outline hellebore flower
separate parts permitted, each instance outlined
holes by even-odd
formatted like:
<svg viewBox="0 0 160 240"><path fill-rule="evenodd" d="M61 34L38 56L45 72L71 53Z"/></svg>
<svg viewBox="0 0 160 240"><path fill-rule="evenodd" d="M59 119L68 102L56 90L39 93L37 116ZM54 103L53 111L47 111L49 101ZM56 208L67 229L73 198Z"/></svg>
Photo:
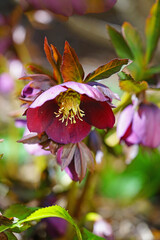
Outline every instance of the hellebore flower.
<svg viewBox="0 0 160 240"><path fill-rule="evenodd" d="M113 7L116 2L116 0L98 0L94 1L90 0L89 1L83 0L47 0L43 1L39 0L26 0L30 5L37 9L44 9L42 8L48 9L54 13L69 17L70 16L74 14L82 15L88 13L95 13L104 12L108 10Z"/></svg>
<svg viewBox="0 0 160 240"><path fill-rule="evenodd" d="M27 119L27 124L28 128L31 132L35 132L39 134L45 132L49 138L56 142L61 144L76 143L84 139L89 133L92 125L99 129L112 128L114 124L115 120L114 114L111 109L109 98L102 93L97 87L91 86L87 84L75 82L66 82L59 85L52 87L44 92L39 96L35 100L26 111Z"/></svg>
<svg viewBox="0 0 160 240"><path fill-rule="evenodd" d="M27 101L32 102L33 102L36 97L46 90L50 88L50 87L55 85L54 81L47 75L43 74L33 74L31 75L26 76L19 78L22 80L29 80L30 82L26 85L24 87L21 92L21 94L20 99L27 102Z"/></svg>
<svg viewBox="0 0 160 240"><path fill-rule="evenodd" d="M151 103L148 104L142 103L139 106L137 111L135 110L133 105L130 105L125 108L120 115L117 125L117 134L120 139L125 141L127 145L139 144L153 148L159 147L160 143L160 110L155 104Z"/></svg>
<svg viewBox="0 0 160 240"><path fill-rule="evenodd" d="M93 156L91 152L87 146L82 142L80 142L76 144L67 144L58 149L57 154L57 163L61 165L61 169L66 171L66 172L72 180L76 181L80 181L84 178L86 173L87 167L88 165L89 170L93 171L94 167L94 161Z"/></svg>

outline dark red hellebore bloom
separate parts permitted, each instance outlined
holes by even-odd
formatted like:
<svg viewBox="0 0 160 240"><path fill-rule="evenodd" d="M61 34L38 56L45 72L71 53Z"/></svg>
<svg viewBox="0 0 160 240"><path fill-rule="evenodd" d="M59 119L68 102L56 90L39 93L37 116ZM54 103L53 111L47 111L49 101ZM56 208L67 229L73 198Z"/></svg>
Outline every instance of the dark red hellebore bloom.
<svg viewBox="0 0 160 240"><path fill-rule="evenodd" d="M40 134L44 132L48 135L49 138L56 142L61 144L76 143L84 139L89 133L92 125L99 129L112 128L115 122L115 118L111 108L111 98L96 87L96 84L92 86L84 83L80 83L71 81L73 82L66 82L52 87L47 90L40 95L35 100L26 111L27 119L27 123L28 129L32 132L36 132Z"/></svg>

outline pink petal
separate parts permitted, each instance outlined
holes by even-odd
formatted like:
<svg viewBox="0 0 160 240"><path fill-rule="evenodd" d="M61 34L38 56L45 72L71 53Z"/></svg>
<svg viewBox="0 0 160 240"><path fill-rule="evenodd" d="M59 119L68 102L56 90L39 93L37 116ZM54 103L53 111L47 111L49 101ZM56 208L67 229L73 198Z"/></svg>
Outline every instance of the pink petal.
<svg viewBox="0 0 160 240"><path fill-rule="evenodd" d="M28 109L26 114L27 116L27 126L30 131L33 132L41 133L45 131L46 127L50 124L53 119L54 115L55 116L54 112L57 112L58 107L56 103L57 102L51 101L47 101L47 102L42 105L42 106L34 108L30 108Z"/></svg>
<svg viewBox="0 0 160 240"><path fill-rule="evenodd" d="M130 126L133 119L134 113L134 109L132 105L130 105L126 107L121 113L118 119L117 126L117 135L119 138L123 138L123 137L126 133L129 127Z"/></svg>
<svg viewBox="0 0 160 240"><path fill-rule="evenodd" d="M67 126L66 127L65 122L62 123L59 119L55 117L51 123L46 129L46 132L49 137L54 141L62 144L75 143L79 142L80 141L86 137L89 134L91 127L89 124L84 121L80 121L79 119L76 120L76 124L71 124L70 121L70 119Z"/></svg>
<svg viewBox="0 0 160 240"><path fill-rule="evenodd" d="M96 88L84 83L72 82L66 82L62 84L61 85L61 86L65 86L66 87L74 90L79 93L84 95L84 94L91 98L96 100L99 101L106 101L106 99L103 93Z"/></svg>
<svg viewBox="0 0 160 240"><path fill-rule="evenodd" d="M152 147L154 148L159 146L160 144L160 110L157 106L153 104L147 105L142 104L140 107L140 109L142 112L142 117L145 118L145 133L142 139L142 144L145 146Z"/></svg>
<svg viewBox="0 0 160 240"><path fill-rule="evenodd" d="M87 97L88 96L82 96L80 107L80 108L84 111L85 115L83 118L87 123L101 129L108 128L106 127L112 128L115 122L115 118L111 108L107 102L102 102L96 101Z"/></svg>
<svg viewBox="0 0 160 240"><path fill-rule="evenodd" d="M57 85L50 88L44 92L38 97L36 99L30 106L30 108L33 108L41 106L47 101L55 99L61 92L65 92L67 89L67 88L62 87L62 83L61 85Z"/></svg>
<svg viewBox="0 0 160 240"><path fill-rule="evenodd" d="M93 87L96 88L101 92L102 92L105 97L111 102L113 98L114 99L121 101L120 100L119 95L113 92L105 85L101 83L97 82L89 82L88 84Z"/></svg>

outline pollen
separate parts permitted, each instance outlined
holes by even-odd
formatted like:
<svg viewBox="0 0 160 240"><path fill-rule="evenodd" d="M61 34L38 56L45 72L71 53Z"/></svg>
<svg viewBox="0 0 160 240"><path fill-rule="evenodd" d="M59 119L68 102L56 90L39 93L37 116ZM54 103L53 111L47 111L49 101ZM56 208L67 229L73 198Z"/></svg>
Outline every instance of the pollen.
<svg viewBox="0 0 160 240"><path fill-rule="evenodd" d="M67 91L60 94L56 99L58 103L59 109L57 113L55 111L54 113L59 120L63 122L61 123L65 122L66 127L67 126L69 121L72 123L70 124L75 124L77 119L83 121L83 117L85 116L84 111L80 109L80 94L76 92L71 89L68 89Z"/></svg>

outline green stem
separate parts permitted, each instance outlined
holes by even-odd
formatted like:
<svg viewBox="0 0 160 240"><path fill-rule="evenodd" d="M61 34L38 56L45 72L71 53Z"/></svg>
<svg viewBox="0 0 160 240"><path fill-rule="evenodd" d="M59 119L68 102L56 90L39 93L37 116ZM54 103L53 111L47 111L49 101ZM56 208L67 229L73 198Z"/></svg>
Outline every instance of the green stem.
<svg viewBox="0 0 160 240"><path fill-rule="evenodd" d="M95 188L96 184L96 173L93 174L89 172L83 189L81 194L77 202L73 216L74 217L78 219L80 219L82 216L84 212L87 207L88 206L89 206L94 193Z"/></svg>
<svg viewBox="0 0 160 240"><path fill-rule="evenodd" d="M73 181L71 185L71 187L68 194L68 200L67 209L70 215L73 216L75 210L77 197L78 187L78 183ZM74 238L74 234L75 234L73 227L69 224L68 225L67 232L64 237L65 238L60 239L63 240L70 240Z"/></svg>

